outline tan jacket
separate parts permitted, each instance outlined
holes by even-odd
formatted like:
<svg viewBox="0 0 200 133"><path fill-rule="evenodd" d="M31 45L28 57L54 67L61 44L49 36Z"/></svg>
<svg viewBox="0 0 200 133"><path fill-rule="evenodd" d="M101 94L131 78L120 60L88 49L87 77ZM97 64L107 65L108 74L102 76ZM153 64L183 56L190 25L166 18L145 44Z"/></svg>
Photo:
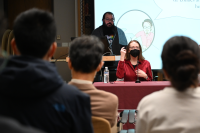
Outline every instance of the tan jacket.
<svg viewBox="0 0 200 133"><path fill-rule="evenodd" d="M110 122L111 126L112 127L113 127L117 118L118 112L117 113L118 105L118 97L115 95L109 92L104 91L96 89L93 84L78 84L73 82L69 82L69 84L73 85L80 89L82 91L90 95L91 103L91 108L93 117L94 116L101 117L106 119Z"/></svg>

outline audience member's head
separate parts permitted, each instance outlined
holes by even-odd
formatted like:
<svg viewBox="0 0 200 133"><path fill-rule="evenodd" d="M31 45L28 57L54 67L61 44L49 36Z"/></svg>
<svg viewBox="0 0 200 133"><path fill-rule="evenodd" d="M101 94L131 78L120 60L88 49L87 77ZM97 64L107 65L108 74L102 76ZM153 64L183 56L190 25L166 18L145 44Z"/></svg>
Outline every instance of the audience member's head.
<svg viewBox="0 0 200 133"><path fill-rule="evenodd" d="M15 19L13 28L14 32L15 37L12 42L12 46L15 53L17 54L17 53L21 55L30 56L40 58L44 58L44 57L53 46L53 49L57 48L56 47L55 39L56 33L56 27L54 18L52 14L48 12L34 8L26 11L17 16L16 21ZM52 53L53 52L48 53L51 55ZM18 48L17 49L17 50L14 49Z"/></svg>
<svg viewBox="0 0 200 133"><path fill-rule="evenodd" d="M190 38L182 36L175 36L168 40L164 45L161 57L162 57L163 69L167 78L171 81L172 86L176 88L179 91L185 91L187 88L192 87L196 87L198 84L198 74L200 70L200 52L198 44Z"/></svg>
<svg viewBox="0 0 200 133"><path fill-rule="evenodd" d="M103 44L97 37L93 36L82 36L84 37L79 37L73 40L71 44L70 43L69 54L70 59L69 63L73 68L73 70L78 72L85 73L89 73L100 70L103 64L102 61L102 57L104 48Z"/></svg>

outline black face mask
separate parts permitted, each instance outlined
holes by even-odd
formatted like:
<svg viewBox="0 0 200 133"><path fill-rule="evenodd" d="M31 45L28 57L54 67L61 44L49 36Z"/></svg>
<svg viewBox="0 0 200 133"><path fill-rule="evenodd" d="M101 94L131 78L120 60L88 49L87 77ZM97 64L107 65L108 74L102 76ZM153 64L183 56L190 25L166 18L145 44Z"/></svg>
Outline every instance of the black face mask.
<svg viewBox="0 0 200 133"><path fill-rule="evenodd" d="M134 49L130 51L130 54L134 57L135 57L139 56L140 52L140 50Z"/></svg>

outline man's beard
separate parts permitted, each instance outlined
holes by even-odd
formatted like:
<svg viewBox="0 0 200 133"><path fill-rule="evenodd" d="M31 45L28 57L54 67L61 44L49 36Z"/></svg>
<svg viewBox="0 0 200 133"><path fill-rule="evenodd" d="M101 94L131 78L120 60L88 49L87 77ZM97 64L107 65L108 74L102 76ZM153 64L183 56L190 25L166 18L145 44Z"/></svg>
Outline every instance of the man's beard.
<svg viewBox="0 0 200 133"><path fill-rule="evenodd" d="M104 21L103 23L103 34L106 35L114 35L115 33L115 27L113 23L113 26L112 23L110 23L112 26L110 27L108 27L105 23Z"/></svg>

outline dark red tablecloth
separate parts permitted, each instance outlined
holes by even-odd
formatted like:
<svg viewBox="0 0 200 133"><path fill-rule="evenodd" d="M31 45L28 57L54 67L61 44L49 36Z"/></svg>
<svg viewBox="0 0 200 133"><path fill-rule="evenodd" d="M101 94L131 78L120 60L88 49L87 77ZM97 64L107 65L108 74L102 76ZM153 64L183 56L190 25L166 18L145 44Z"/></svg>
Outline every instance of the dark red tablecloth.
<svg viewBox="0 0 200 133"><path fill-rule="evenodd" d="M161 90L165 87L170 86L170 82L168 81L141 81L141 83L129 82L113 82L109 83L97 82L94 83L94 86L98 89L110 92L118 96L119 101L119 105L118 110L120 112L125 109L136 109L140 100L145 96L153 92ZM134 125L126 124L124 127L124 129L129 129L134 128Z"/></svg>
<svg viewBox="0 0 200 133"><path fill-rule="evenodd" d="M114 82L110 83L96 82L95 81L94 86L98 89L110 92L118 96L119 102L119 106L118 108L123 110L124 109L136 109L140 100L145 96L153 92L161 90L165 87L168 86L170 86L170 82L168 81L141 81L141 83L129 82Z"/></svg>

